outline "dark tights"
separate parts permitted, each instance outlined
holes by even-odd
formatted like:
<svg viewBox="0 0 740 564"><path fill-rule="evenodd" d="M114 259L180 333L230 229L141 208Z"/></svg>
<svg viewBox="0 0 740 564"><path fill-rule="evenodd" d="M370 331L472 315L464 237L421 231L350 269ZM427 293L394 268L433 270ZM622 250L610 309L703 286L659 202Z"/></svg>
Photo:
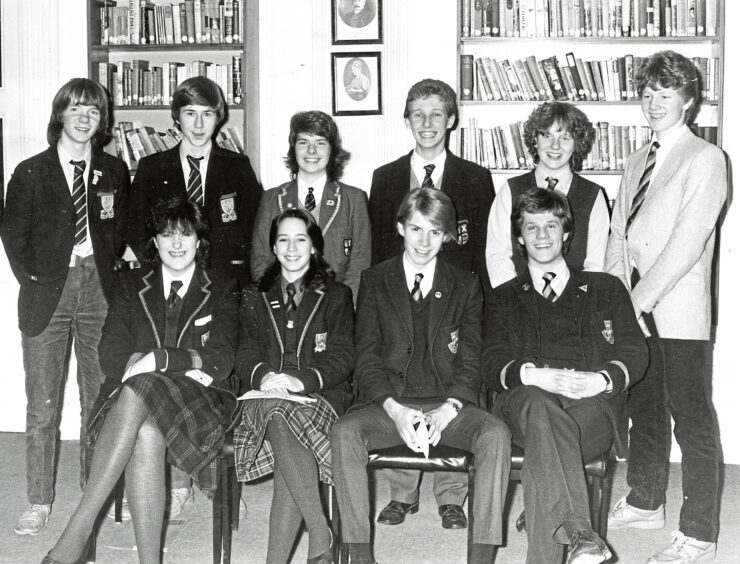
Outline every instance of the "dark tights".
<svg viewBox="0 0 740 564"><path fill-rule="evenodd" d="M124 387L118 399L108 413L98 437L87 484L82 499L57 543L51 551L51 556L61 562L74 562L80 557L98 514L121 475L125 471L127 497L131 511L139 559L142 564L159 564L161 560L161 537L165 500L165 441L160 431L150 419L145 405L128 387Z"/></svg>
<svg viewBox="0 0 740 564"><path fill-rule="evenodd" d="M304 447L293 434L285 420L279 416L273 416L267 425L267 437L271 443L275 460L273 501L271 509L267 560L267 564L283 564L288 562L302 520L304 520L309 537L308 558L315 557L329 549L331 541L331 534L321 505L317 464L312 452Z"/></svg>

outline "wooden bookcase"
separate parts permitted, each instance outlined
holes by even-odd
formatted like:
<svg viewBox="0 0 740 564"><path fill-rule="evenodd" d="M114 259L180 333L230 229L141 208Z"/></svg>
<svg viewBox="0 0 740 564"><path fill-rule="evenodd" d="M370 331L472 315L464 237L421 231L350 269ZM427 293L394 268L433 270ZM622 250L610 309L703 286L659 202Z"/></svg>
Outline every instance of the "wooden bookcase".
<svg viewBox="0 0 740 564"><path fill-rule="evenodd" d="M477 36L471 31L469 38L463 36L464 11L482 2L467 0L458 0L457 44L458 48L458 94L460 118L457 134L451 145L459 154L461 149L461 128L469 128L474 121L479 129L525 121L533 109L544 100L522 101L462 100L461 55L472 55L474 59L485 57L493 59L514 61L533 56L539 61L555 55L560 64L566 64L566 54L571 53L584 60L601 60L629 55L644 57L658 51L670 49L691 57L713 58L717 60L716 98L702 102L695 123L699 126L717 127L717 143L721 148L723 133L723 77L725 65L724 40L725 35L724 0L716 0L717 28L713 36L627 37L507 37ZM601 121L616 125L645 125L639 100L621 101L572 101L584 111L595 126ZM610 199L615 197L622 170L583 170L583 176L598 176L592 179L606 188ZM521 174L527 169L489 168L497 186L509 177ZM563 5L570 0L557 0ZM519 0L519 4L527 4L526 0ZM546 5L545 0L535 0Z"/></svg>
<svg viewBox="0 0 740 564"><path fill-rule="evenodd" d="M224 43L110 44L104 44L101 40L101 7L129 7L129 0L87 0L88 18L88 72L91 79L97 76L99 63L115 63L122 61L130 63L135 60L147 60L150 67L159 67L172 61L188 65L197 60L231 67L234 55L241 55L241 80L242 98L239 103L230 103L227 107L227 119L223 127L239 128L245 151L253 163L259 163L259 146L257 142L259 128L258 51L259 41L258 34L259 0L241 0L239 17L241 37L238 42ZM153 127L156 131L165 131L174 127L169 108L169 100L163 100L161 104L155 105L112 105L112 126L122 121L133 122L138 125ZM184 4L183 0L151 0L148 4L158 6L169 4ZM105 149L115 154L115 141L111 142ZM130 172L135 173L135 166Z"/></svg>

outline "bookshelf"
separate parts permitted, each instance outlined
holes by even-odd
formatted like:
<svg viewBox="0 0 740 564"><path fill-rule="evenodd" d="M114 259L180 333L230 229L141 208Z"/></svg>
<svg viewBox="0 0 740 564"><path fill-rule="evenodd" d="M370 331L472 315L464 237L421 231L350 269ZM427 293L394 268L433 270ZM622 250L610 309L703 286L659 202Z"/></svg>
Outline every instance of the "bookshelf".
<svg viewBox="0 0 740 564"><path fill-rule="evenodd" d="M722 147L724 44L724 0L507 0L458 0L458 86L460 121L453 145L462 156L488 167L499 183L528 169L527 155L507 159L505 136L516 142L515 131L519 122L524 122L535 106L558 95L547 79L542 61L556 61L566 101L579 105L597 129L597 141L583 172L584 176L599 175L595 181L605 186L610 199L615 196L626 155L642 144L640 128L645 125L639 100L629 79L637 71L639 59L660 50L675 50L694 60L702 73L704 98L695 122L700 134ZM686 21L689 8L699 15L698 22ZM641 6L654 7L649 19L642 10ZM578 65L587 66L590 72L579 71ZM589 6L592 10L589 19L584 12ZM603 150L616 153L602 157ZM628 56L634 72L629 73Z"/></svg>
<svg viewBox="0 0 740 564"><path fill-rule="evenodd" d="M250 156L252 162L259 162L257 137L258 133L258 0L87 0L88 26L87 50L89 76L99 81L108 89L112 102L111 126L114 132L129 123L134 129L160 133L161 144L153 143L155 151L171 146L172 136L165 133L175 130L169 108L171 93L179 82L191 76L204 75L214 80L221 86L227 101L227 119L221 129L241 141L241 149ZM129 169L133 175L137 167L136 155L128 154ZM105 149L116 155L116 136Z"/></svg>

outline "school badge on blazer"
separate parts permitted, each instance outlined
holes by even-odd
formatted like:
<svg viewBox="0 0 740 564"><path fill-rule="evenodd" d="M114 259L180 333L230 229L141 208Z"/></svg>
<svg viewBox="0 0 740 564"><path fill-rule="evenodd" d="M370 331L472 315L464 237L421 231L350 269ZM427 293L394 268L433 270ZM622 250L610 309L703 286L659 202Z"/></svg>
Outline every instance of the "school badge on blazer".
<svg viewBox="0 0 740 564"><path fill-rule="evenodd" d="M343 240L343 245L344 253L346 257L350 257L352 250L353 242L352 238L348 238Z"/></svg>
<svg viewBox="0 0 740 564"><path fill-rule="evenodd" d="M210 331L207 331L200 336L201 344L202 347L205 347L209 339L210 335Z"/></svg>
<svg viewBox="0 0 740 564"><path fill-rule="evenodd" d="M100 214L100 219L102 220L113 219L115 215L114 207L115 199L114 193L98 193L100 200L100 205L101 209Z"/></svg>
<svg viewBox="0 0 740 564"><path fill-rule="evenodd" d="M459 330L456 330L450 334L452 340L448 344L448 348L453 354L457 354L458 350L459 340Z"/></svg>
<svg viewBox="0 0 740 564"><path fill-rule="evenodd" d="M614 335L612 327L612 320L604 320L605 329L602 330L602 334L607 342L613 345L615 342Z"/></svg>
<svg viewBox="0 0 740 564"><path fill-rule="evenodd" d="M235 202L236 196L235 192L230 194L220 196L220 200L221 218L224 223L235 221L237 220L237 215L235 207Z"/></svg>
<svg viewBox="0 0 740 564"><path fill-rule="evenodd" d="M319 333L315 335L315 345L314 352L318 353L326 351L327 337L327 333L325 332L323 333Z"/></svg>
<svg viewBox="0 0 740 564"><path fill-rule="evenodd" d="M469 224L468 220L460 220L457 222L458 238L458 244L463 245L467 244L469 240Z"/></svg>

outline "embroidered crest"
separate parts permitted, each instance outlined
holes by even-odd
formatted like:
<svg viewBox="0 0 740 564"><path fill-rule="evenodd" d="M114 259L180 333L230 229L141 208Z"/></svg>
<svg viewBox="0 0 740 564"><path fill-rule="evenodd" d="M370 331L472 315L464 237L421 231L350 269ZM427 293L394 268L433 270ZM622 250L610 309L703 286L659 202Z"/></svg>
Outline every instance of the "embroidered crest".
<svg viewBox="0 0 740 564"><path fill-rule="evenodd" d="M325 332L323 333L317 333L315 336L315 345L314 352L318 353L326 350L327 337L327 333Z"/></svg>
<svg viewBox="0 0 740 564"><path fill-rule="evenodd" d="M326 205L329 207L334 207L335 205L335 200L329 199L326 201Z"/></svg>
<svg viewBox="0 0 740 564"><path fill-rule="evenodd" d="M614 339L614 335L612 327L612 320L604 320L605 329L602 330L602 334L607 342L613 345L615 341Z"/></svg>
<svg viewBox="0 0 740 564"><path fill-rule="evenodd" d="M205 347L209 339L210 333L210 331L206 331L208 332L203 333L200 338L202 347Z"/></svg>
<svg viewBox="0 0 740 564"><path fill-rule="evenodd" d="M468 220L460 220L457 222L458 238L458 245L465 245L469 240L469 224Z"/></svg>
<svg viewBox="0 0 740 564"><path fill-rule="evenodd" d="M237 220L237 216L235 208L235 203L236 193L224 195L220 197L220 204L222 221L225 223Z"/></svg>
<svg viewBox="0 0 740 564"><path fill-rule="evenodd" d="M344 255L347 257L350 257L352 250L353 243L353 239L351 238L347 238L343 240Z"/></svg>
<svg viewBox="0 0 740 564"><path fill-rule="evenodd" d="M93 170L93 175L92 185L95 186L97 185L99 180L102 175L102 171L97 170Z"/></svg>
<svg viewBox="0 0 740 564"><path fill-rule="evenodd" d="M450 334L452 340L448 344L448 348L453 354L457 354L458 350L459 338L459 330L456 330Z"/></svg>
<svg viewBox="0 0 740 564"><path fill-rule="evenodd" d="M110 193L99 193L101 207L100 216L101 220L111 219L114 218L115 213L114 208L114 194Z"/></svg>

